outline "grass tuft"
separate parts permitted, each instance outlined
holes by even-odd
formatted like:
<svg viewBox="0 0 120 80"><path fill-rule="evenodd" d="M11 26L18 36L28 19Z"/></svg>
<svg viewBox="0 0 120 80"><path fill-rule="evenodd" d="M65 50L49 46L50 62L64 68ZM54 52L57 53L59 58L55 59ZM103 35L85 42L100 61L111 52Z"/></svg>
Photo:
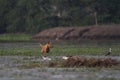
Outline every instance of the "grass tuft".
<svg viewBox="0 0 120 80"><path fill-rule="evenodd" d="M21 34L23 33L19 34L14 34L10 33L12 34L0 34L0 41L29 41L31 37L31 35L29 34Z"/></svg>

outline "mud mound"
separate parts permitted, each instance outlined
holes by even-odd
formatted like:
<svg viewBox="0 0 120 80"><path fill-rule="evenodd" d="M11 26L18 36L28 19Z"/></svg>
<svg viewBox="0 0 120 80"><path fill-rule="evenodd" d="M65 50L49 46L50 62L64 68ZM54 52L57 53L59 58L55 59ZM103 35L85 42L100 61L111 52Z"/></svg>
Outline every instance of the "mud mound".
<svg viewBox="0 0 120 80"><path fill-rule="evenodd" d="M62 40L69 40L80 39L81 35L82 36L84 32L88 31L90 27L56 27L58 28L49 29L42 31L32 37L32 39L38 39L42 40L47 39Z"/></svg>
<svg viewBox="0 0 120 80"><path fill-rule="evenodd" d="M118 25L112 25L110 26L101 26L95 27L91 27L91 29L85 33L84 33L82 37L84 38L91 39L120 39L120 26Z"/></svg>
<svg viewBox="0 0 120 80"><path fill-rule="evenodd" d="M37 34L33 36L33 39L39 39L37 38L42 39L47 39L45 38L50 39L59 39L63 38L66 34L74 30L72 27L64 27L66 28L62 27L56 27L58 28L49 29L42 31Z"/></svg>
<svg viewBox="0 0 120 80"><path fill-rule="evenodd" d="M65 67L79 67L83 66L88 67L109 67L116 66L120 66L120 61L118 61L114 59L108 58L91 58L79 57L73 56L75 57L71 57L66 60L60 61L53 61L49 63L49 67L54 67L58 66Z"/></svg>
<svg viewBox="0 0 120 80"><path fill-rule="evenodd" d="M104 26L93 26L77 27L60 27L49 29L44 30L33 36L32 39L41 39L39 40L43 39L47 39L58 40L73 40L88 39L97 39L95 40L100 39L120 39L120 25L104 25L106 26L102 25Z"/></svg>

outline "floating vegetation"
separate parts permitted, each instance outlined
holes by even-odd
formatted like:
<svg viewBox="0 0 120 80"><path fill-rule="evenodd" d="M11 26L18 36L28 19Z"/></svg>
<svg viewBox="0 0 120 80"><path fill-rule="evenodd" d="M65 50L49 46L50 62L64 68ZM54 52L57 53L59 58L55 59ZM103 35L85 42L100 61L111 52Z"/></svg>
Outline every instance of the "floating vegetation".
<svg viewBox="0 0 120 80"><path fill-rule="evenodd" d="M18 67L22 69L27 69L34 68L41 67L41 64L37 63L30 63L28 64L24 64Z"/></svg>
<svg viewBox="0 0 120 80"><path fill-rule="evenodd" d="M25 67L25 69L36 68L46 68L44 67L53 68L73 68L88 67L92 68L94 67L98 67L103 68L101 67L108 68L119 68L120 66L120 62L119 60L108 57L104 57L100 58L96 57L84 57L72 56L68 58L69 59L64 60L61 58L60 60L60 58L56 60L50 60L52 61L46 60L41 60L36 62L32 61L27 63L25 63L17 67L24 69Z"/></svg>
<svg viewBox="0 0 120 80"><path fill-rule="evenodd" d="M53 61L49 62L49 67L83 67L81 66L90 67L107 67L105 68L115 66L120 66L120 61L110 58L92 58L80 57L72 56L74 57L70 57L66 60L58 61Z"/></svg>

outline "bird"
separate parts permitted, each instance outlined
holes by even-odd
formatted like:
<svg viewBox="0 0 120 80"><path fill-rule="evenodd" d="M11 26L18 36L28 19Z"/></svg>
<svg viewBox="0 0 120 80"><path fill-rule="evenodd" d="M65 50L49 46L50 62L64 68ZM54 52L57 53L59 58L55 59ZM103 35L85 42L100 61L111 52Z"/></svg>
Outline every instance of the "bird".
<svg viewBox="0 0 120 80"><path fill-rule="evenodd" d="M62 59L64 60L66 60L70 57L66 56L63 56Z"/></svg>
<svg viewBox="0 0 120 80"><path fill-rule="evenodd" d="M109 48L109 52L106 54L104 55L107 56L111 54L111 48Z"/></svg>
<svg viewBox="0 0 120 80"><path fill-rule="evenodd" d="M71 57L74 57L70 55L67 56L63 56L62 58L63 60L67 60Z"/></svg>
<svg viewBox="0 0 120 80"><path fill-rule="evenodd" d="M51 61L51 58L42 56L43 60L46 60Z"/></svg>

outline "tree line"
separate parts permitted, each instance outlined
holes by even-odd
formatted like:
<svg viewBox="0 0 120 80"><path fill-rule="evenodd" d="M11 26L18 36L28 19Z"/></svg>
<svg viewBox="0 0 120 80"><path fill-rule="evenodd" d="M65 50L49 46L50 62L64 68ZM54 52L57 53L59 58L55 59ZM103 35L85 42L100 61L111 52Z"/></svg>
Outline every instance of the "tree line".
<svg viewBox="0 0 120 80"><path fill-rule="evenodd" d="M20 32L31 33L35 33L47 28L55 27L60 26L76 26L91 25L110 24L119 24L120 22L120 0L0 0L0 33L7 33L5 32L12 33Z"/></svg>

